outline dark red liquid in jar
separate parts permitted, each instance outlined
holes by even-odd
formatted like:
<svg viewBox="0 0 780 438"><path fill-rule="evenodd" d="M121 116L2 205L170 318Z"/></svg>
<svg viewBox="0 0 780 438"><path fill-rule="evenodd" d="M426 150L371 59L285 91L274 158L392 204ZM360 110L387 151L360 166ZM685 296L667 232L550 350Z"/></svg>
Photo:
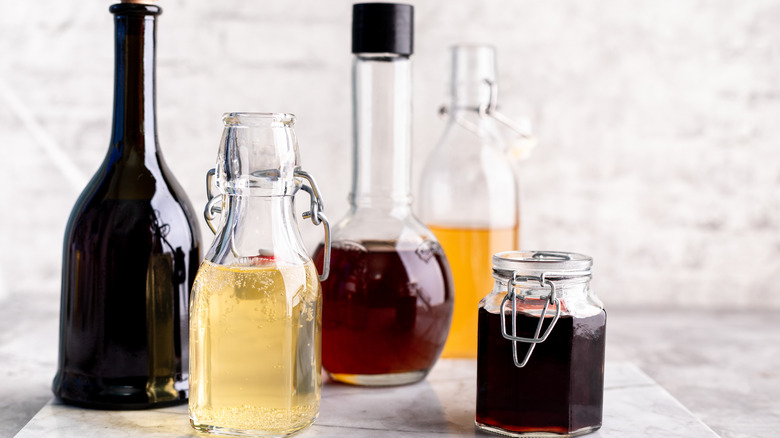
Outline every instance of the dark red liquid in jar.
<svg viewBox="0 0 780 438"><path fill-rule="evenodd" d="M476 420L480 424L517 433L542 432L562 434L591 431L600 427L602 420L606 312L602 311L594 316L582 318L562 315L546 340L536 346L526 366L522 368L515 367L512 355L512 342L502 337L500 315L480 308L479 312L477 394ZM518 336L533 337L539 316L517 313ZM518 357L521 362L530 344L518 343ZM546 318L542 331L546 328L552 318ZM508 313L506 320L511 331L511 319Z"/></svg>
<svg viewBox="0 0 780 438"><path fill-rule="evenodd" d="M364 241L359 244L337 243L332 247L330 275L323 284L322 365L331 374L364 375L377 375L429 370L435 363L445 343L451 320L453 305L453 295L449 266L438 244L406 249L394 248L394 243ZM314 260L319 269L322 265L323 249L321 245L315 253Z"/></svg>

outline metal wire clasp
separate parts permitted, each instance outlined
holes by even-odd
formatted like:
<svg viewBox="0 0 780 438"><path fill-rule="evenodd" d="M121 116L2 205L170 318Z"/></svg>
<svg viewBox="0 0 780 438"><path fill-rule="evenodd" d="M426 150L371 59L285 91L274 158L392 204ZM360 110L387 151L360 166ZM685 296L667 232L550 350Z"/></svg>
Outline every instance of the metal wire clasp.
<svg viewBox="0 0 780 438"><path fill-rule="evenodd" d="M213 179L216 174L216 170L213 168L206 173L206 189L208 201L207 202L204 211L204 217L208 226L215 235L217 233L217 229L213 222L217 214L221 214L222 210L221 201L221 197L215 196L212 189L213 183Z"/></svg>
<svg viewBox="0 0 780 438"><path fill-rule="evenodd" d="M531 139L534 137L508 117L497 111L497 86L494 81L486 78L482 80L489 88L489 95L488 102L480 105L478 108L479 115L483 118L490 117L512 130L522 138L527 139ZM479 127L474 123L463 120L455 120L467 129L479 135ZM449 115L450 109L445 105L439 106L439 116L443 118Z"/></svg>
<svg viewBox="0 0 780 438"><path fill-rule="evenodd" d="M501 324L502 336L506 339L512 341L513 359L516 366L520 368L524 367L527 363L536 345L546 340L559 318L561 310L560 300L557 295L555 284L550 280L546 279L544 273L539 276L522 276L515 273L512 279L507 282L507 293L502 300L500 308L502 321ZM545 285L550 286L550 294L544 297L545 303L540 315L535 332L533 337L529 338L517 336L517 299L525 300L525 296L517 296L515 290L518 285L526 282L538 282L544 289ZM551 303L555 306L555 313L550 323L542 335L540 337L541 329ZM506 318L505 305L508 300L512 300L511 325L511 334L508 334ZM527 343L530 345L522 361L518 359L518 342Z"/></svg>
<svg viewBox="0 0 780 438"><path fill-rule="evenodd" d="M301 182L301 189L310 195L310 210L303 213L302 216L305 219L310 219L314 225L323 225L325 234L324 247L324 253L322 273L318 277L321 282L328 278L329 272L331 253L331 235L329 222L324 212L324 204L318 187L313 177L307 172L300 169L295 169L294 176L306 180L306 183ZM222 214L221 196L216 196L213 191L213 179L216 174L216 169L210 169L206 175L206 188L208 200L204 210L204 217L209 227L215 235L217 232L217 228L214 222L218 214Z"/></svg>
<svg viewBox="0 0 780 438"><path fill-rule="evenodd" d="M294 172L295 176L306 180L309 185L301 184L301 188L310 195L310 210L301 214L304 219L310 219L314 225L323 225L325 234L324 245L324 252L322 272L319 276L320 282L324 281L329 277L329 272L331 253L331 236L329 223L324 213L324 204L318 187L313 177L307 172L297 168Z"/></svg>
<svg viewBox="0 0 780 438"><path fill-rule="evenodd" d="M491 117L507 127L516 133L522 138L529 138L532 136L509 118L505 116L497 110L497 86L495 82L487 78L482 80L490 89L489 99L487 103L479 106L479 112L482 117Z"/></svg>
<svg viewBox="0 0 780 438"><path fill-rule="evenodd" d="M488 102L480 105L477 110L481 118L491 118L503 125L518 135L518 139L509 143L506 153L514 159L519 160L527 157L536 146L536 138L528 130L523 128L517 123L497 110L498 103L497 84L493 80L485 78L482 82L489 87L489 93ZM457 113L453 114L455 122L476 135L481 137L483 134L479 125L462 117L457 117ZM449 115L450 110L446 105L442 105L439 109L439 115L442 119Z"/></svg>

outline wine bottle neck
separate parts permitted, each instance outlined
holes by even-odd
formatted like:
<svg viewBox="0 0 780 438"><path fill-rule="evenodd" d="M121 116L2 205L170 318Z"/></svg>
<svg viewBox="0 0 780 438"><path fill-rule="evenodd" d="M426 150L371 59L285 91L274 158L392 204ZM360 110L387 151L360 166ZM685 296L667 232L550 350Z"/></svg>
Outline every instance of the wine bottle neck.
<svg viewBox="0 0 780 438"><path fill-rule="evenodd" d="M157 152L157 141L155 107L155 58L156 16L162 12L158 6L127 3L112 5L110 10L115 16L115 70L113 124L111 146L123 157L138 154L152 156Z"/></svg>
<svg viewBox="0 0 780 438"><path fill-rule="evenodd" d="M397 211L408 208L411 203L410 186L410 138L411 116L411 64L409 56L389 54L359 54L354 57L353 72L354 130L353 188L350 198L353 208L372 208Z"/></svg>

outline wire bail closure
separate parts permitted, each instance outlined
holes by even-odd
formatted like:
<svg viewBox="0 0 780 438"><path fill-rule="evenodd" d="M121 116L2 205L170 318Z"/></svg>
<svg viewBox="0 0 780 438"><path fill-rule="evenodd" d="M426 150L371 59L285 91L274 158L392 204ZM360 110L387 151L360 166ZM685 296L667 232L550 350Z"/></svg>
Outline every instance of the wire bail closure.
<svg viewBox="0 0 780 438"><path fill-rule="evenodd" d="M207 202L204 211L204 217L206 222L213 234L217 234L217 229L213 222L216 218L216 215L222 213L222 206L218 204L221 202L221 196L217 196L212 192L213 183L213 179L216 174L216 170L213 168L208 170L206 176L206 182Z"/></svg>
<svg viewBox="0 0 780 438"><path fill-rule="evenodd" d="M513 359L516 367L521 368L527 364L536 345L546 340L560 317L561 307L554 282L545 278L548 273L543 273L539 276L522 276L515 273L511 280L507 281L507 293L502 300L500 307L502 321L501 326L502 336L506 339L512 341ZM524 296L516 294L515 290L518 285L530 282L538 282L541 287L550 286L550 293L545 297L545 304L540 314L536 329L533 337L529 338L517 336L517 299L525 300ZM555 306L555 313L550 323L540 337L541 330L549 308L551 304ZM511 334L508 333L506 317L505 306L508 300L512 300L511 323ZM518 358L518 343L525 343L530 344L522 361Z"/></svg>
<svg viewBox="0 0 780 438"><path fill-rule="evenodd" d="M522 138L527 139L531 138L531 135L521 128L513 121L509 118L505 116L497 110L497 94L498 88L496 84L493 80L485 78L483 81L489 87L490 93L488 102L479 106L479 114L483 117L491 117L500 123L504 125L516 133Z"/></svg>
<svg viewBox="0 0 780 438"><path fill-rule="evenodd" d="M306 180L310 185L302 184L301 188L310 195L310 210L302 213L303 219L310 219L315 226L322 224L324 228L324 252L322 272L319 276L319 282L325 281L329 275L331 252L331 235L329 222L324 213L324 204L318 187L315 180L309 173L298 168L294 171L295 176Z"/></svg>
<svg viewBox="0 0 780 438"><path fill-rule="evenodd" d="M325 239L324 240L324 252L322 272L318 277L320 282L325 281L329 275L331 252L331 235L329 222L324 212L324 204L317 183L309 173L297 167L294 171L295 177L305 180L306 183L301 182L301 189L310 195L310 210L302 213L303 219L310 219L315 226L322 224L324 228ZM214 223L217 216L222 213L221 197L214 193L213 188L213 180L217 171L213 168L206 172L206 190L208 199L204 211L204 218L211 231L215 234L217 233L217 227Z"/></svg>
<svg viewBox="0 0 780 438"><path fill-rule="evenodd" d="M483 118L491 117L517 134L524 139L533 139L533 136L508 117L497 111L497 84L492 80L486 78L482 80L489 88L489 98L487 103L481 104L478 108L479 115ZM479 135L480 129L475 123L458 118L457 122L467 129ZM450 114L450 110L445 104L439 107L439 113L440 117L445 117Z"/></svg>

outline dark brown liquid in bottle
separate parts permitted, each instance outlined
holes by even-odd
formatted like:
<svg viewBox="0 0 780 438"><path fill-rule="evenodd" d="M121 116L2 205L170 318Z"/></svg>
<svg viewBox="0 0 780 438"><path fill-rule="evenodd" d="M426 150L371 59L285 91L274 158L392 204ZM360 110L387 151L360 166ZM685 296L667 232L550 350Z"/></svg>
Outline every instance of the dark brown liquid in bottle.
<svg viewBox="0 0 780 438"><path fill-rule="evenodd" d="M329 278L322 283L323 301L322 364L330 374L371 375L399 373L429 370L436 362L446 340L452 315L453 297L448 265L440 248L418 249L394 249L393 243L364 241L360 245L338 244L333 246ZM322 266L322 245L315 252L314 260L318 267Z"/></svg>
<svg viewBox="0 0 780 438"><path fill-rule="evenodd" d="M101 167L76 202L66 228L63 255L59 367L53 383L53 392L61 401L85 407L112 409L137 409L184 402L187 396L189 295L200 260L199 234L192 208L183 192L168 170L157 147L154 114L153 66L154 18L161 10L155 6L122 3L112 6L116 27L116 52L114 126L109 152Z"/></svg>
<svg viewBox="0 0 780 438"><path fill-rule="evenodd" d="M603 398L603 368L605 349L605 333L606 313L602 310L598 315L582 318L561 316L547 339L537 345L525 367L517 368L513 362L512 342L502 337L500 315L480 308L479 312L477 396L476 419L478 423L514 432L545 432L561 434L593 430L601 427ZM518 313L517 318L518 336L533 337L539 317ZM522 361L529 344L518 343L518 358ZM512 320L508 315L506 319L509 328ZM547 317L543 331L551 319Z"/></svg>

